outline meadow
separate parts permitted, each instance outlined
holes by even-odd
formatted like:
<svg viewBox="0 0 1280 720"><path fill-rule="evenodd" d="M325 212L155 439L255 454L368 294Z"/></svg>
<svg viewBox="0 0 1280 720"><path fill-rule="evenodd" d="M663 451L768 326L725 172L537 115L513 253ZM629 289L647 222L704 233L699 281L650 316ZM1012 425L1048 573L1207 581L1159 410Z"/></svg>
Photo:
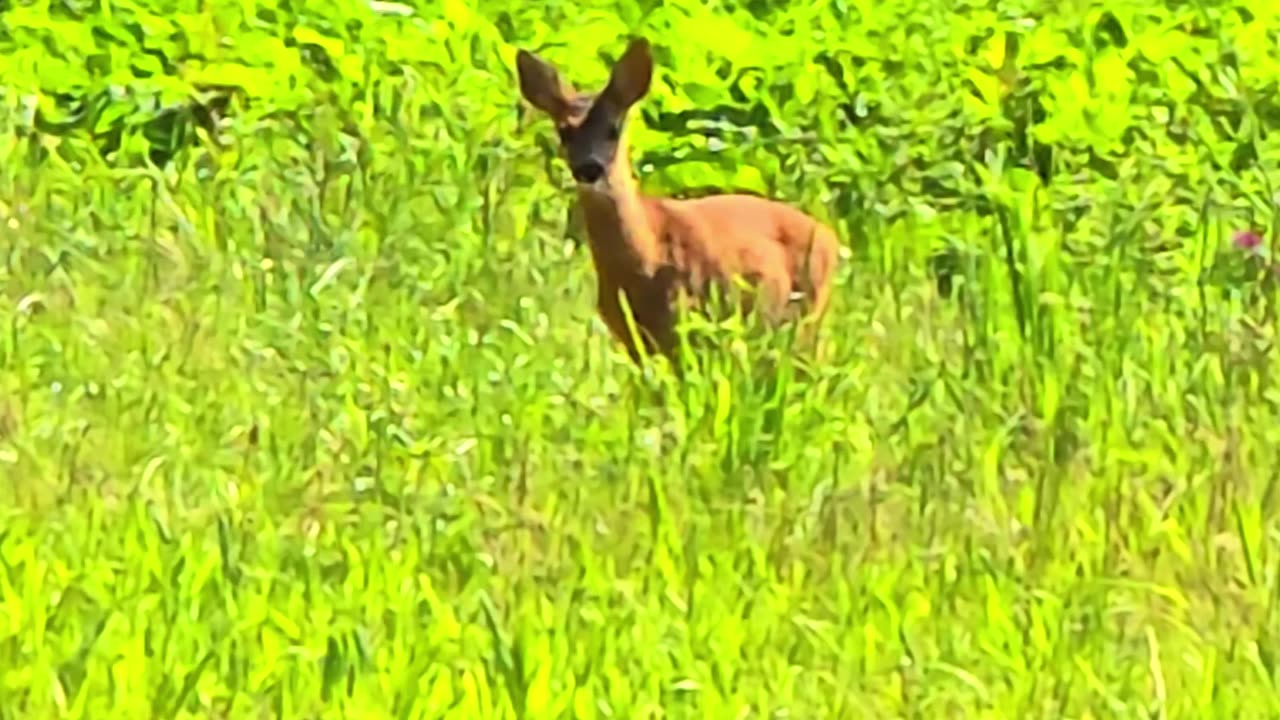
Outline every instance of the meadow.
<svg viewBox="0 0 1280 720"><path fill-rule="evenodd" d="M670 0L374 3L28 0L0 12L0 718L1155 718L1280 717L1280 389L1275 385L1278 272L1269 252L1280 231L1280 5L1270 2L795 2ZM518 99L515 49L536 50L585 88L600 83L631 35L652 40L658 75L633 117L635 168L647 192L688 196L725 189L774 195L829 221L845 245L821 363L787 353L785 336L706 326L720 349L680 384L660 365L634 367L594 314L594 271L571 216L572 180L554 153L554 128Z"/></svg>

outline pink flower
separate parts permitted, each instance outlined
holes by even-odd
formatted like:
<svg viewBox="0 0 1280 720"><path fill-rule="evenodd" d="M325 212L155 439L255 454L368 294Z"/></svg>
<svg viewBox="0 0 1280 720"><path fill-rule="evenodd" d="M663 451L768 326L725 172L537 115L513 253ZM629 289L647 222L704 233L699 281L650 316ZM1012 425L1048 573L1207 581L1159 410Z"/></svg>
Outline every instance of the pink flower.
<svg viewBox="0 0 1280 720"><path fill-rule="evenodd" d="M1262 236L1257 232L1250 230L1244 230L1235 232L1233 239L1233 245L1238 249L1246 251L1256 251L1261 248L1263 241Z"/></svg>

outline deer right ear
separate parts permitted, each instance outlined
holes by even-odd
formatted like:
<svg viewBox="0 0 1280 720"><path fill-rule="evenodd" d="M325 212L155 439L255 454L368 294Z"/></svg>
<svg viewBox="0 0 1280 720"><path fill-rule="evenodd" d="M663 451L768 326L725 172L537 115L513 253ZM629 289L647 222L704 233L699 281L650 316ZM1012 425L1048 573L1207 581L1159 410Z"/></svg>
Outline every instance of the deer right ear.
<svg viewBox="0 0 1280 720"><path fill-rule="evenodd" d="M560 118L566 116L569 106L569 96L572 92L572 88L564 82L554 67L533 53L520 49L516 57L517 71L521 94L530 104L555 118Z"/></svg>

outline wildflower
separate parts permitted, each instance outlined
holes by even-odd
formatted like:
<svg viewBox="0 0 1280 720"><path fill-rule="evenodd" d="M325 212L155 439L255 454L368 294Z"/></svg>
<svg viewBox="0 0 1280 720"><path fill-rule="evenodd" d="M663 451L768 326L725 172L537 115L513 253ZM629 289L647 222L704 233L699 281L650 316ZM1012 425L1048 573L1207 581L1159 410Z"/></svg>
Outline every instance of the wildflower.
<svg viewBox="0 0 1280 720"><path fill-rule="evenodd" d="M1238 249L1250 252L1256 252L1260 250L1262 245L1263 239L1260 234L1251 230L1244 230L1235 232L1233 239L1233 245Z"/></svg>

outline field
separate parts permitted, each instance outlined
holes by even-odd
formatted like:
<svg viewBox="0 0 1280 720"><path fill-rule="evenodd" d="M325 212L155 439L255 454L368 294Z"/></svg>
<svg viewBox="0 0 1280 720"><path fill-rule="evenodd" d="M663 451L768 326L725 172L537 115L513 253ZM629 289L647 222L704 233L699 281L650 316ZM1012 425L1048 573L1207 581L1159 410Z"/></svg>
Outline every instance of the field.
<svg viewBox="0 0 1280 720"><path fill-rule="evenodd" d="M1276 267L1269 250L1280 229L1280 5L1262 0L1162 4L1011 2L499 2L341 3L41 0L4 5L0 22L0 718L1280 718L1280 405ZM834 225L846 245L820 363L787 352L787 334L704 326L720 347L680 383L661 365L634 367L594 314L595 281L550 123L520 102L513 69L517 47L535 50L591 90L634 34L652 39L658 76L632 118L637 173L648 192L687 195L733 189L782 197Z"/></svg>

